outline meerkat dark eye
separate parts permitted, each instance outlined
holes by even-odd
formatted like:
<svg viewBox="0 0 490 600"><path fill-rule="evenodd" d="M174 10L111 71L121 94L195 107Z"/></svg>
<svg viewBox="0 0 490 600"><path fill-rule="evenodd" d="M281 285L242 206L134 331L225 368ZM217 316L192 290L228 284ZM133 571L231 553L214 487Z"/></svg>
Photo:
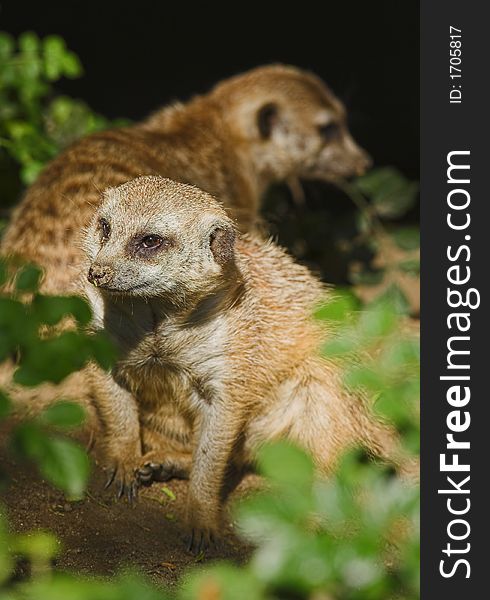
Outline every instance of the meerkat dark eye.
<svg viewBox="0 0 490 600"><path fill-rule="evenodd" d="M143 258L150 257L157 253L167 250L176 245L176 239L171 236L165 237L155 234L141 234L131 238L127 247L129 253Z"/></svg>
<svg viewBox="0 0 490 600"><path fill-rule="evenodd" d="M156 249L163 245L165 241L163 238L157 235L147 235L141 239L140 246L145 249Z"/></svg>
<svg viewBox="0 0 490 600"><path fill-rule="evenodd" d="M339 138L340 134L340 128L338 124L332 122L324 125L321 125L318 129L320 135L323 141L328 143L334 141Z"/></svg>
<svg viewBox="0 0 490 600"><path fill-rule="evenodd" d="M101 233L101 237L103 241L105 241L109 239L111 231L111 229L110 225L106 219L102 218L99 221L99 226Z"/></svg>

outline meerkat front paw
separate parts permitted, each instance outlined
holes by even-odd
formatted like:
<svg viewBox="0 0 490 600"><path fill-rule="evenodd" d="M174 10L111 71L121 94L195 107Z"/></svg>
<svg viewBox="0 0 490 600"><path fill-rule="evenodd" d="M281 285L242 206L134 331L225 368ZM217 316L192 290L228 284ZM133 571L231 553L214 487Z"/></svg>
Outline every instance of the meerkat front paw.
<svg viewBox="0 0 490 600"><path fill-rule="evenodd" d="M114 463L113 465L107 468L108 477L103 489L109 489L113 484L116 488L116 498L119 499L126 497L129 503L131 503L137 499L139 484L135 476L135 469L128 468L128 465L120 463Z"/></svg>
<svg viewBox="0 0 490 600"><path fill-rule="evenodd" d="M126 497L130 504L137 499L139 486L145 485L145 479L140 476L142 470L146 469L147 465L153 465L155 458L152 452L149 454L125 460L116 460L110 461L110 466L106 468L109 476L103 489L107 489L115 484L117 500Z"/></svg>

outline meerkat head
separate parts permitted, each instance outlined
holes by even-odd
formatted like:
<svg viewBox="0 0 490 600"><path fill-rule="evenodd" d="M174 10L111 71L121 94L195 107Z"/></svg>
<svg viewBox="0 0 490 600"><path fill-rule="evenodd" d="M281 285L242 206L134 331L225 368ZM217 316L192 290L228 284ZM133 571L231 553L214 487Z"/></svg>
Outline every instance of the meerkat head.
<svg viewBox="0 0 490 600"><path fill-rule="evenodd" d="M367 153L356 144L348 130L345 108L324 83L313 74L289 66L274 65L255 69L226 81L216 87L213 94L227 118L230 126L246 151L251 151L254 166L266 184L291 178L315 179L333 181L364 173L371 161Z"/></svg>
<svg viewBox="0 0 490 600"><path fill-rule="evenodd" d="M210 195L192 186L155 176L144 176L105 191L103 200L86 232L84 246L90 265L87 274L88 281L105 293L132 296L165 298L170 305L181 306L206 296L221 287L227 279L226 275L234 263L235 226L219 203Z"/></svg>

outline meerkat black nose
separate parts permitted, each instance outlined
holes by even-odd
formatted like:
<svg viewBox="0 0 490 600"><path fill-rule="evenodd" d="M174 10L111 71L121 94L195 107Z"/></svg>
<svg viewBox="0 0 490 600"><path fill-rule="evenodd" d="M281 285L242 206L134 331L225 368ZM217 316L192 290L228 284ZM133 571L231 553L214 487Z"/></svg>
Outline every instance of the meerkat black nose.
<svg viewBox="0 0 490 600"><path fill-rule="evenodd" d="M89 269L88 273L87 278L89 282L96 286L105 285L111 281L113 276L113 271L108 265L93 264Z"/></svg>

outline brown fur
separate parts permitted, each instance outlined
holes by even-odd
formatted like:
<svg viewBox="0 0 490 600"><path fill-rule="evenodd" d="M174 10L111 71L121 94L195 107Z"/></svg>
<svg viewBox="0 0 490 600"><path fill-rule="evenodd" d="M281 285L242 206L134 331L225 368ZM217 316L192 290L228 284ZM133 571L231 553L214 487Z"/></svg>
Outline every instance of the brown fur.
<svg viewBox="0 0 490 600"><path fill-rule="evenodd" d="M49 164L29 190L14 213L1 245L2 254L16 254L41 265L46 271L43 287L45 292L62 293L70 290L81 261L80 232L89 222L100 200L100 190L123 183L137 176L157 174L197 186L219 197L232 212L242 230L250 230L257 220L260 196L271 183L296 177L310 177L330 180L362 172L368 164L367 156L354 142L348 133L344 108L323 83L313 75L291 67L269 66L256 69L223 82L208 94L196 97L186 104L178 104L162 109L143 122L133 126L94 134L74 144ZM336 133L326 141L319 132L319 126L329 122L337 123Z"/></svg>
<svg viewBox="0 0 490 600"><path fill-rule="evenodd" d="M285 437L310 451L321 473L329 473L342 451L355 444L364 444L371 452L398 463L402 457L394 431L372 418L362 397L348 393L342 385L341 373L334 363L320 356L319 349L327 334L309 316L317 303L324 298L325 290L307 269L295 263L282 249L253 235L222 235L226 248L214 253L215 232L234 232L233 224L219 204L208 193L158 177L143 177L108 191L88 230L85 245L89 266L105 276L84 287L93 307L96 327L105 327L117 345L121 356L111 375L94 370L92 382L103 423L108 461L126 484L152 461L157 477L190 476L188 516L198 544L206 544L218 529L222 494L231 465L240 468L252 464L257 448L266 441ZM161 434L172 436L177 456L157 452ZM160 249L149 253L140 243L148 235L161 237ZM110 222L110 236L102 237L100 218ZM134 252L127 251L136 238L140 244ZM173 239L173 245L163 244L164 239Z"/></svg>

